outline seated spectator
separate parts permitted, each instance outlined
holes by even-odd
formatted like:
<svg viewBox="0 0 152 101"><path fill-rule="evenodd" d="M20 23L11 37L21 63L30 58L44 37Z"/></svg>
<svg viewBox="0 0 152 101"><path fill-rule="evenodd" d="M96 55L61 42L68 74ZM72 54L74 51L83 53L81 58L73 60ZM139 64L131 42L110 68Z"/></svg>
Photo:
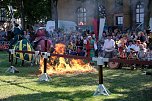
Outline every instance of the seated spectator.
<svg viewBox="0 0 152 101"><path fill-rule="evenodd" d="M136 45L134 45L132 40L130 40L128 45L127 48L127 53L130 53L132 49L133 51L135 46Z"/></svg>
<svg viewBox="0 0 152 101"><path fill-rule="evenodd" d="M77 52L73 50L70 50L70 53L68 54L73 55L77 55Z"/></svg>
<svg viewBox="0 0 152 101"><path fill-rule="evenodd" d="M76 51L76 45L72 42L70 42L67 48L69 55L71 52L72 51Z"/></svg>
<svg viewBox="0 0 152 101"><path fill-rule="evenodd" d="M134 46L134 50L137 52L141 51L140 50L140 44L141 44L140 40L136 40L136 42Z"/></svg>
<svg viewBox="0 0 152 101"><path fill-rule="evenodd" d="M147 59L146 58L146 53L147 51L145 47L144 49L144 45L141 44L139 47L140 47L140 50L138 52L138 59L143 60Z"/></svg>
<svg viewBox="0 0 152 101"><path fill-rule="evenodd" d="M152 59L152 46L148 48L147 50L146 57L148 58L145 58L149 61L151 61Z"/></svg>
<svg viewBox="0 0 152 101"><path fill-rule="evenodd" d="M119 55L121 58L125 58L126 56L125 49L126 51L127 45L126 47L127 40L127 36L124 35L118 42L118 49Z"/></svg>
<svg viewBox="0 0 152 101"><path fill-rule="evenodd" d="M85 56L85 51L83 49L79 48L77 50L77 55L80 56Z"/></svg>
<svg viewBox="0 0 152 101"><path fill-rule="evenodd" d="M127 51L127 57L129 58L133 58L135 54L135 48L134 50L135 46L136 45L134 45L132 40L130 40L129 42L129 46L128 44L126 51Z"/></svg>

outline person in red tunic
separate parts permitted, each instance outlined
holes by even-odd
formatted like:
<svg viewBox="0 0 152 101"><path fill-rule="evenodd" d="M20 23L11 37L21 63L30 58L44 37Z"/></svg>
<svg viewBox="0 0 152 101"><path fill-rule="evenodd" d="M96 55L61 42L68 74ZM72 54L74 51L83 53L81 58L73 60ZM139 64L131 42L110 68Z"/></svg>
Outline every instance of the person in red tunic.
<svg viewBox="0 0 152 101"><path fill-rule="evenodd" d="M95 50L98 48L94 46L96 45L94 44L96 44L94 39L90 36L88 36L88 38L86 46L87 57L94 57L95 55Z"/></svg>

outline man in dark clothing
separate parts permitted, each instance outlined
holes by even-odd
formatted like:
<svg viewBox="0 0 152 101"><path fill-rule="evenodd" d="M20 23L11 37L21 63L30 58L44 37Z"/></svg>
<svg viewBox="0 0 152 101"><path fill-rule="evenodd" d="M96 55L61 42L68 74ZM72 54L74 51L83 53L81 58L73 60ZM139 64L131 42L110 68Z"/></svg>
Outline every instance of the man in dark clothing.
<svg viewBox="0 0 152 101"><path fill-rule="evenodd" d="M20 29L18 24L15 24L15 26L12 32L13 32L14 36L14 38L12 38L11 42L10 40L10 48L14 48L11 46L13 45L19 40L23 39L23 35L24 35L23 31Z"/></svg>
<svg viewBox="0 0 152 101"><path fill-rule="evenodd" d="M141 32L139 37L137 39L141 41L142 43L146 42L146 35L145 37L144 32Z"/></svg>

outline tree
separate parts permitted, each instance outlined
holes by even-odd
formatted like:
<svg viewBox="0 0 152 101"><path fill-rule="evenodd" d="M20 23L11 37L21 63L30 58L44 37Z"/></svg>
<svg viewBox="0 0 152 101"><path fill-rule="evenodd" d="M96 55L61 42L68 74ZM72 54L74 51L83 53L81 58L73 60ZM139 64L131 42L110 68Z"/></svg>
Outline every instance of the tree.
<svg viewBox="0 0 152 101"><path fill-rule="evenodd" d="M150 17L150 11L151 13L150 9L151 11L152 0L148 0L147 5L148 3L147 7L147 11L145 15L145 29L148 29L149 25Z"/></svg>
<svg viewBox="0 0 152 101"><path fill-rule="evenodd" d="M52 8L52 19L55 20L55 28L57 31L58 27L58 13L57 8L58 0L51 0Z"/></svg>
<svg viewBox="0 0 152 101"><path fill-rule="evenodd" d="M33 1L29 0L23 0L25 1L24 3L25 13L26 17L25 15L26 22L31 23L29 24L39 23L37 22L42 22L42 23L48 20L49 19L51 19L51 9L50 11L51 5L48 4L50 4L50 0L31 0Z"/></svg>
<svg viewBox="0 0 152 101"><path fill-rule="evenodd" d="M16 11L14 13L14 17L17 18L22 18L22 21L23 25L28 24L32 24L32 25L36 23L48 21L46 20L51 19L51 8L50 10L51 6L51 1L49 0L4 0L3 3L4 5L3 6L7 9L8 9L7 5L10 5L14 8L12 9L16 9ZM25 19L25 24L24 22Z"/></svg>

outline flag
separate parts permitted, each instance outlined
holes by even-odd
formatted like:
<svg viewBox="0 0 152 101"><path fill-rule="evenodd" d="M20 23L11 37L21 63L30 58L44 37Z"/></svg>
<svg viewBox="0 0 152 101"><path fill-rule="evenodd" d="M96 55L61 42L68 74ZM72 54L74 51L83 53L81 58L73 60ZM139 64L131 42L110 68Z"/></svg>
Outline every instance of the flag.
<svg viewBox="0 0 152 101"><path fill-rule="evenodd" d="M96 40L98 40L99 34L98 35L99 31L99 27L98 20L97 19L93 19L93 27L96 38Z"/></svg>
<svg viewBox="0 0 152 101"><path fill-rule="evenodd" d="M13 19L14 17L14 12L12 11L14 11L12 6L8 5L8 8L12 17Z"/></svg>

